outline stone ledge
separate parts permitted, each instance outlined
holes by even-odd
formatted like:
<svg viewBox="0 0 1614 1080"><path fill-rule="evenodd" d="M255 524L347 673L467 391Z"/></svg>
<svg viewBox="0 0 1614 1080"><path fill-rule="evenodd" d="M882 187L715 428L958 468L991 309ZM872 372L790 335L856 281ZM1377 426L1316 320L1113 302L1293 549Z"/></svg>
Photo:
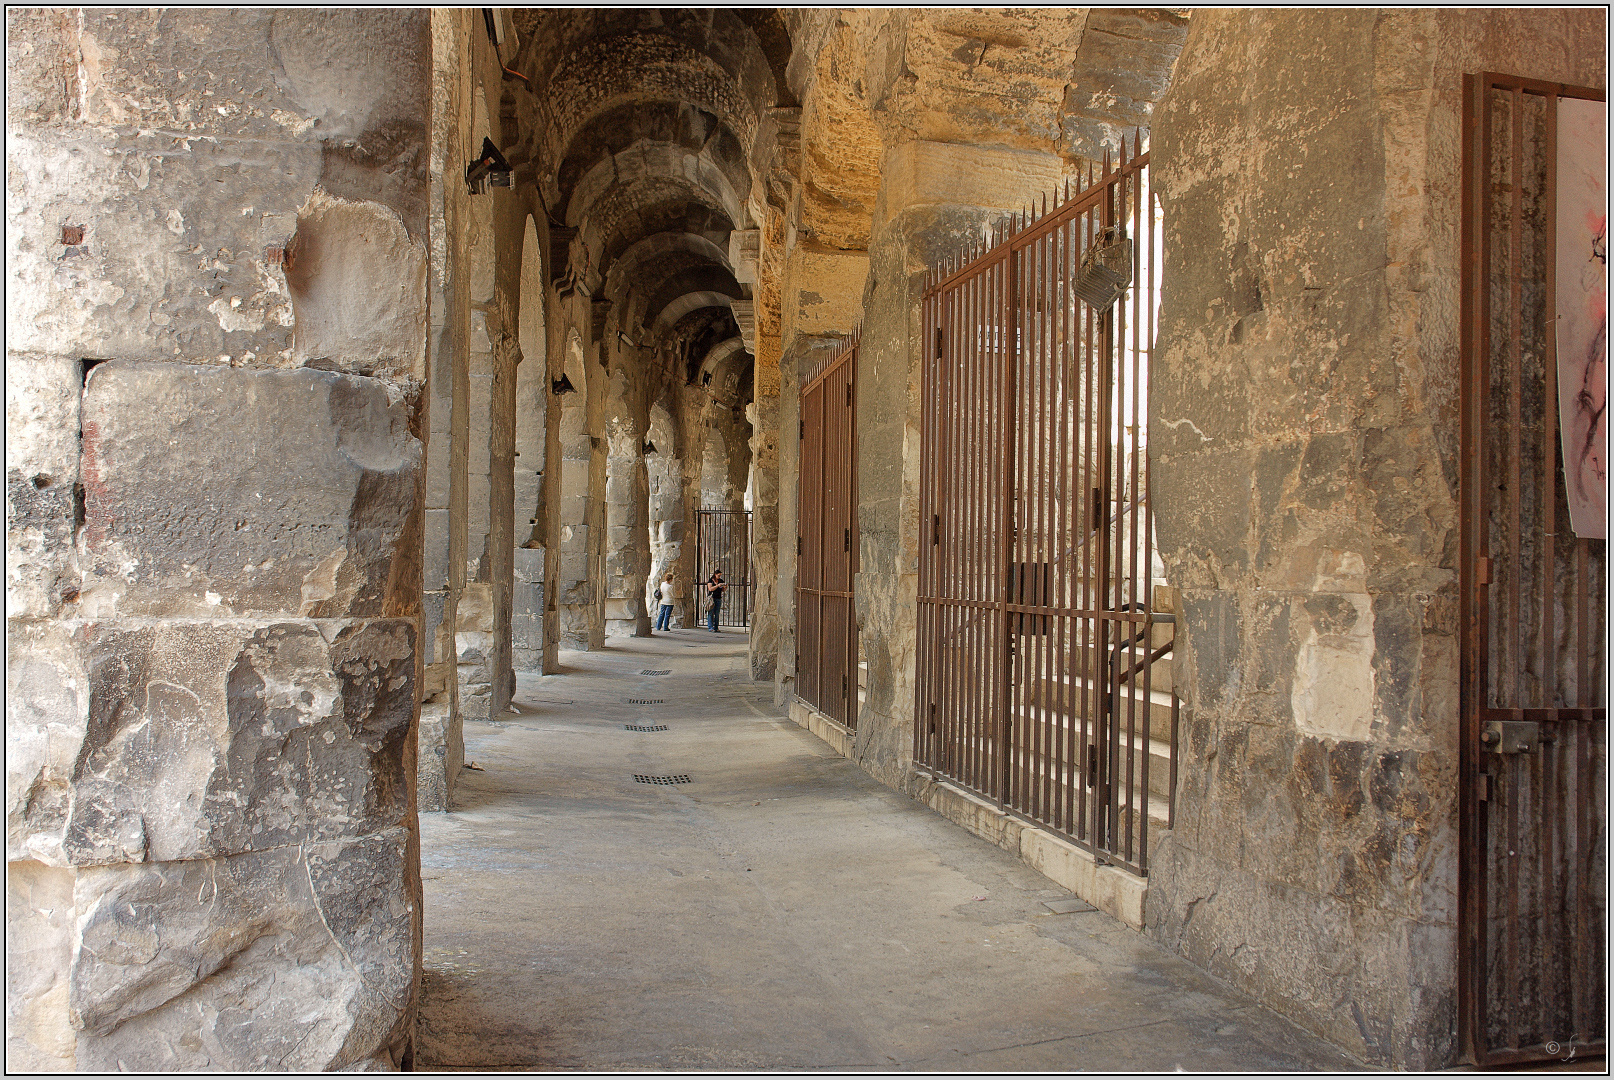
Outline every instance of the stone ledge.
<svg viewBox="0 0 1614 1080"><path fill-rule="evenodd" d="M792 696L789 703L789 715L792 720L827 744L843 757L851 758L855 735L852 731L814 708L800 699Z"/></svg>
<svg viewBox="0 0 1614 1080"><path fill-rule="evenodd" d="M1097 863L1092 854L1046 830L1004 812L979 797L948 782L921 773L914 778L910 793L942 816L987 841L1018 855L1029 867L1135 930L1143 930L1148 881L1119 868ZM790 719L813 734L844 757L851 758L855 733L792 695L788 705Z"/></svg>
<svg viewBox="0 0 1614 1080"><path fill-rule="evenodd" d="M1004 812L979 797L948 782L921 774L916 777L913 795L946 818L982 838L1016 854L1034 870L1135 930L1143 930L1148 881L1119 868L1096 863L1092 854L1046 830Z"/></svg>

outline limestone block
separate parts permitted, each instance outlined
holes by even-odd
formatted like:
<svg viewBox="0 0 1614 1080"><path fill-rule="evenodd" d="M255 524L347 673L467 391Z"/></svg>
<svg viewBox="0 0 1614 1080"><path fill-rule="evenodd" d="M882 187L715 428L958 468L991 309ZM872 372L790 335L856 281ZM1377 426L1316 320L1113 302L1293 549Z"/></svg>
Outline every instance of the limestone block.
<svg viewBox="0 0 1614 1080"><path fill-rule="evenodd" d="M417 782L417 808L422 812L441 812L450 809L455 783L464 761L463 719L455 715L449 702L422 705L418 734Z"/></svg>
<svg viewBox="0 0 1614 1080"><path fill-rule="evenodd" d="M458 599L456 607L456 633L471 631L492 632L495 625L495 602L491 584L484 582L473 582L467 584Z"/></svg>
<svg viewBox="0 0 1614 1080"><path fill-rule="evenodd" d="M442 626L446 613L448 594L446 590L438 590L422 593L422 664L431 665L440 659L436 653L436 640L438 628Z"/></svg>
<svg viewBox="0 0 1614 1080"><path fill-rule="evenodd" d="M868 278L868 258L866 252L840 252L799 246L791 251L786 264L782 336L787 343L796 334L839 334L848 332L861 321L864 288Z"/></svg>
<svg viewBox="0 0 1614 1080"><path fill-rule="evenodd" d="M1063 175L1061 158L1051 153L1002 147L911 140L887 149L882 168L882 203L888 219L906 208L921 205L946 204L1010 209L1023 207L1034 194L1051 191Z"/></svg>
<svg viewBox="0 0 1614 1080"><path fill-rule="evenodd" d="M8 354L6 369L7 532L6 569L8 615L14 617L47 616L58 610L64 595L73 596L78 591L70 566L74 513L74 484L78 481L80 362L67 358Z"/></svg>
<svg viewBox="0 0 1614 1080"><path fill-rule="evenodd" d="M423 566L422 583L425 588L434 590L447 589L450 580L449 553L449 538L452 524L450 512L447 508L423 511Z"/></svg>
<svg viewBox="0 0 1614 1080"><path fill-rule="evenodd" d="M67 1004L74 938L73 871L32 861L10 863L7 868L6 1003L6 1064L9 1072L61 1072L75 1069L76 1033L69 1022Z"/></svg>
<svg viewBox="0 0 1614 1080"><path fill-rule="evenodd" d="M139 125L198 136L271 140L356 138L389 122L422 122L424 109L407 91L423 84L429 56L424 19L417 13L251 9L87 9L83 27L86 58L84 116L89 122Z"/></svg>
<svg viewBox="0 0 1614 1080"><path fill-rule="evenodd" d="M112 360L93 369L84 396L85 578L80 612L97 619L113 615L214 617L258 613L318 618L408 615L418 610L421 583L418 559L421 444L409 432L407 408L378 381L317 371L258 371Z"/></svg>
<svg viewBox="0 0 1614 1080"><path fill-rule="evenodd" d="M402 820L408 809L409 736L415 712L415 623L409 619L372 622L287 622L255 627L238 623L81 624L27 629L14 625L8 664L8 857L81 865L205 858L374 831Z"/></svg>
<svg viewBox="0 0 1614 1080"><path fill-rule="evenodd" d="M419 885L412 831L398 826L372 835L204 860L80 869L74 891L78 936L67 1000L78 1038L77 1067L90 1071L336 1069L401 1049L408 1035L419 923Z"/></svg>
<svg viewBox="0 0 1614 1080"><path fill-rule="evenodd" d="M14 175L7 206L7 336L9 348L78 356L233 357L248 363L290 364L292 302L282 271L265 263L265 227L303 207L320 178L322 154L318 145L243 143L224 148L202 140L176 154L174 138L150 132L115 134L94 143L49 133L8 132L8 162ZM67 247L60 243L62 223L84 224L83 244Z"/></svg>
<svg viewBox="0 0 1614 1080"><path fill-rule="evenodd" d="M79 63L79 51L76 39L77 12L66 8L48 9L8 8L5 13L7 30L6 101L8 130L16 130L34 124L46 124L65 119L78 100L76 80L64 78Z"/></svg>
<svg viewBox="0 0 1614 1080"><path fill-rule="evenodd" d="M537 548L518 547L513 551L514 575L515 580L534 583L542 583L545 575L545 549L541 547Z"/></svg>

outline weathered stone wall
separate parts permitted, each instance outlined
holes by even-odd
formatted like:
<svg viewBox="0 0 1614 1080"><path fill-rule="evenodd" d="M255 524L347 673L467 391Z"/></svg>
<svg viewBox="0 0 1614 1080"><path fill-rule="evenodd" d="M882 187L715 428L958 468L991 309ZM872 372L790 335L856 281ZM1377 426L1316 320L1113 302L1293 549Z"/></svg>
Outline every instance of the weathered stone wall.
<svg viewBox="0 0 1614 1080"><path fill-rule="evenodd" d="M1151 406L1157 532L1168 574L1181 596L1177 682L1185 699L1176 829L1160 838L1152 860L1149 931L1206 968L1372 1063L1402 1068L1435 1068L1453 1060L1455 1031L1457 723L1456 524L1458 222L1461 73L1484 69L1603 86L1603 12L1529 11L1198 12L1155 129L1156 178L1164 195L1167 257Z"/></svg>
<svg viewBox="0 0 1614 1080"><path fill-rule="evenodd" d="M425 13L385 11L150 10L12 11L8 15L7 388L7 664L8 1068L27 1071L394 1067L408 1048L419 961L420 895L414 797L426 415L427 143L431 38Z"/></svg>

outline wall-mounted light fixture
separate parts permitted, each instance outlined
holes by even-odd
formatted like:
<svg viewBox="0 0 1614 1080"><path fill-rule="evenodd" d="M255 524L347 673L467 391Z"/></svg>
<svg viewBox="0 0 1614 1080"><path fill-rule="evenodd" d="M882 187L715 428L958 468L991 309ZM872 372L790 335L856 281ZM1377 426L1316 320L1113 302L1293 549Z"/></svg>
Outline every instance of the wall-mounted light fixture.
<svg viewBox="0 0 1614 1080"><path fill-rule="evenodd" d="M564 372L560 378L552 381L552 393L558 396L567 393L575 392L576 388L570 381L567 375Z"/></svg>
<svg viewBox="0 0 1614 1080"><path fill-rule="evenodd" d="M1106 311L1126 289L1131 282L1133 255L1132 240L1109 227L1101 233L1083 257L1078 276L1071 289L1074 293L1096 311Z"/></svg>
<svg viewBox="0 0 1614 1080"><path fill-rule="evenodd" d="M657 449L651 441L647 439L642 445L641 452L646 455L656 453Z"/></svg>
<svg viewBox="0 0 1614 1080"><path fill-rule="evenodd" d="M512 188L513 169L507 160L490 139L485 136L480 157L467 165L466 180L470 194L482 194L490 187Z"/></svg>

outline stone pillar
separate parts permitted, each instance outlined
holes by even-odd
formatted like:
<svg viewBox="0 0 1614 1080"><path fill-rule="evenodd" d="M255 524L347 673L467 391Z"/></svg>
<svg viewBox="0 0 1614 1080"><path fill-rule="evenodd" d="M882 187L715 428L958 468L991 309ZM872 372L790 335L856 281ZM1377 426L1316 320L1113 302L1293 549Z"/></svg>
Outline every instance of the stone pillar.
<svg viewBox="0 0 1614 1080"><path fill-rule="evenodd" d="M469 196L466 217L468 227L466 276L468 280L469 320L466 361L467 422L463 435L466 459L466 545L463 551L465 581L457 608L455 631L460 712L464 718L487 719L492 715L496 604L490 564L492 444L495 409L494 392L498 359L495 354L498 316L494 310L496 262L493 194ZM484 92L477 86L474 93L475 104L467 147L478 148L489 129Z"/></svg>
<svg viewBox="0 0 1614 1080"><path fill-rule="evenodd" d="M545 568L545 535L541 526L546 444L548 384L542 251L532 215L527 215L523 229L517 327L520 361L516 374L512 476L512 530L513 538L511 604L512 663L515 671L544 673L543 619Z"/></svg>
<svg viewBox="0 0 1614 1080"><path fill-rule="evenodd" d="M680 445L670 412L661 404L651 409L648 439L657 450L645 456L649 526L650 571L647 580L646 591L652 594L668 572L675 573L684 546L685 528L682 483L682 459L676 452ZM680 619L677 600L681 586L675 580L673 594L658 602L651 596L646 596L653 617L660 603L671 603L675 606L674 618Z"/></svg>
<svg viewBox="0 0 1614 1080"><path fill-rule="evenodd" d="M1156 178L1165 202L1165 277L1150 412L1157 533L1168 576L1180 594L1176 682L1185 700L1175 827L1152 852L1146 925L1161 942L1378 1068L1437 1069L1454 1061L1458 682L1456 520L1461 74L1496 68L1551 81L1605 86L1602 11L1522 11L1197 11L1154 130Z"/></svg>
<svg viewBox="0 0 1614 1080"><path fill-rule="evenodd" d="M857 380L860 568L854 593L861 645L869 667L867 698L858 722L854 755L869 773L895 786L905 785L911 772L917 605L918 511L922 283L926 270L980 237L987 224L1006 209L1023 205L1031 193L1052 190L1061 175L1061 160L1050 152L917 141L899 143L886 151L869 257L871 283L864 300L864 321Z"/></svg>
<svg viewBox="0 0 1614 1080"><path fill-rule="evenodd" d="M23 1071L395 1069L409 1048L420 955L420 885L413 785L421 618L427 241L426 172L395 161L426 162L431 40L428 13L374 10L25 10L8 11L7 496L7 1067Z"/></svg>
<svg viewBox="0 0 1614 1080"><path fill-rule="evenodd" d="M549 478L555 495L548 509L553 518L550 534L554 539L549 549L556 553L548 572L552 581L547 591L552 595L553 639L558 647L581 650L589 647L589 610L592 606L594 582L590 575L589 514L590 468L592 453L588 401L590 381L583 354L582 338L575 329L566 329L564 352L551 367L553 379L568 378L573 390L552 396L550 423L554 434ZM565 305L569 319L576 304L575 297ZM550 629L546 627L546 641L550 640Z"/></svg>
<svg viewBox="0 0 1614 1080"><path fill-rule="evenodd" d="M649 636L652 622L645 606L646 581L650 566L649 535L647 526L649 484L642 447L647 429L647 375L633 350L623 350L612 373L605 420L607 449L605 493L606 547L604 555L605 631L608 636Z"/></svg>

